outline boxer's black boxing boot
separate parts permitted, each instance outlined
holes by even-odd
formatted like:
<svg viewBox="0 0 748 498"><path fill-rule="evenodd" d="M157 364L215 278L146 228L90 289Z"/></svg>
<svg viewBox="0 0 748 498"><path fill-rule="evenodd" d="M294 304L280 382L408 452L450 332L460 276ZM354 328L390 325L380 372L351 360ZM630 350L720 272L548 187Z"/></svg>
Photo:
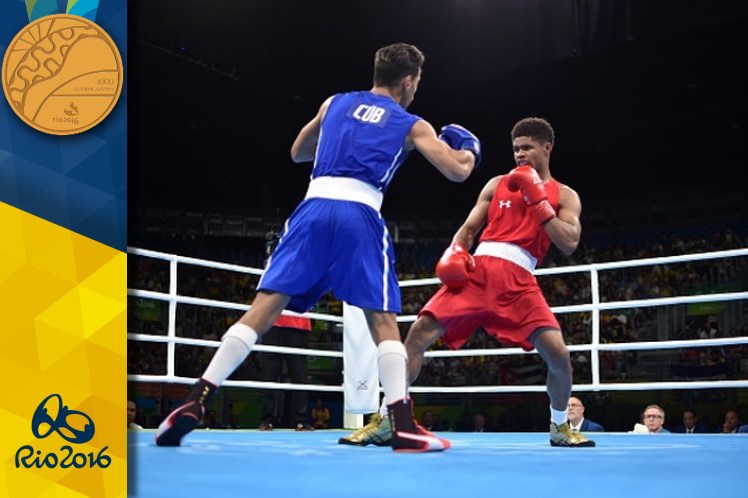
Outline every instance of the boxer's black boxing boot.
<svg viewBox="0 0 748 498"><path fill-rule="evenodd" d="M403 399L387 406L392 430L391 446L394 451L399 452L425 452L442 451L451 447L451 443L447 440L436 436L419 425L414 418L412 400L408 399Z"/></svg>
<svg viewBox="0 0 748 498"><path fill-rule="evenodd" d="M212 397L219 388L201 378L195 385L187 396L184 403L172 412L159 426L155 435L155 441L158 446L180 446L181 439L195 428L202 419L205 413L206 407Z"/></svg>

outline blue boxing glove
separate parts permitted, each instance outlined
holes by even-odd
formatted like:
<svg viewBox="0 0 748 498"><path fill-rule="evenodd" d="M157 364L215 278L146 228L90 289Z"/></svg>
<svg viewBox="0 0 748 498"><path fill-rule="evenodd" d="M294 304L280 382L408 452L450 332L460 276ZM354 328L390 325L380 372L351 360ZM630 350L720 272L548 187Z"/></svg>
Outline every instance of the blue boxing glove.
<svg viewBox="0 0 748 498"><path fill-rule="evenodd" d="M438 138L448 144L452 149L459 150L467 150L471 152L475 155L475 168L481 163L481 144L479 139L471 132L462 126L455 124L449 124L442 127Z"/></svg>

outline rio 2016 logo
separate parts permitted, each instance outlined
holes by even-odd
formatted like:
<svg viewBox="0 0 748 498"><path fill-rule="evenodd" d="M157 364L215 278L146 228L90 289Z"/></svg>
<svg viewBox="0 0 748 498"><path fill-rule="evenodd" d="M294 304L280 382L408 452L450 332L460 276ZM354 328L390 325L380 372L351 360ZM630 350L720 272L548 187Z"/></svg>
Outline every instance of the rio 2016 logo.
<svg viewBox="0 0 748 498"><path fill-rule="evenodd" d="M65 406L59 394L51 394L43 400L37 408L32 418L32 433L38 439L43 439L55 433L70 443L81 444L88 442L94 437L95 427L93 420L84 412L72 410ZM60 448L60 455L52 453L43 454L40 450L36 450L30 445L25 445L17 450L15 457L15 467L57 468L67 468L72 467L76 468L93 467L107 468L111 463L111 457L105 454L108 445L101 449L95 456L93 452L86 453L75 452L72 446L66 444Z"/></svg>

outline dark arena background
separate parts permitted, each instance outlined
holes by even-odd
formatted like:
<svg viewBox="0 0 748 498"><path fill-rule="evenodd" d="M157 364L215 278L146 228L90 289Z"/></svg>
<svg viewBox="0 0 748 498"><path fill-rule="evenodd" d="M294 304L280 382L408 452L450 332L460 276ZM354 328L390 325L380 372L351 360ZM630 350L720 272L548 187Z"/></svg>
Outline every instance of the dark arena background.
<svg viewBox="0 0 748 498"><path fill-rule="evenodd" d="M410 110L438 127L453 122L466 126L482 140L484 162L464 184L450 183L415 152L401 168L385 197L382 213L395 243L399 280L434 277L434 264L490 178L514 168L509 132L514 123L527 115L548 118L557 132L550 172L579 193L583 204L581 245L571 257L553 249L540 269L748 248L748 164L745 153L748 142L748 3L740 0L415 0L341 1L264 0L228 1L164 0L129 2L129 70L128 247L257 268L262 268L267 234L277 232L306 191L311 164L293 164L289 154L293 139L326 97L338 92L370 89L375 49L399 41L415 44L427 55L420 86ZM414 396L419 420L427 409L436 415L442 431L472 433L475 415L484 415L488 430L514 439L482 443L473 435L462 435L450 453L469 446L475 459L523 452L530 444L527 466L565 465L547 449L548 413L544 366L536 355L438 357L426 365L417 383ZM730 410L748 424L748 390L728 383L748 379L748 340L712 346L600 351L600 381L614 383L693 381L697 387L574 391L586 404L586 415L613 433L630 432L645 407L655 402L667 411L665 427L675 432L685 409L693 409L706 432L719 433ZM733 300L600 311L600 344L748 337L748 300ZM599 282L604 302L748 291L748 256L613 271ZM189 384L134 379L167 374L168 343L130 338L128 353L129 393L138 405L137 423L152 430L186 394ZM249 305L258 276L188 265L179 273L178 295ZM220 390L204 427L255 431L259 426L262 388L226 387ZM179 304L173 312L178 337L216 341L241 312L218 307ZM130 294L128 333L165 336L172 313L167 302ZM169 293L169 262L132 254L128 261L128 289ZM567 306L590 302L587 275L539 275L550 306ZM676 439L654 450L620 435L607 435L608 453L646 458L687 448L710 451L712 443L705 435L695 447ZM304 452L298 438L308 437L308 447L345 459L333 446L340 435L319 430L312 436L281 432L248 442L249 447L287 446ZM175 376L196 379L212 357L213 347L176 344ZM341 358L311 355L308 359L309 384L339 387L343 379ZM583 311L558 316L570 346L591 343L591 312ZM192 450L167 456L170 461L192 451L205 460L215 444L246 459L227 429L215 437L197 432ZM309 413L318 400L330 409L329 432L345 427L342 391L309 391ZM341 326L314 319L310 348L341 351ZM432 286L403 289L403 315L414 315L437 288ZM694 496L713 488L708 478L688 488L653 485L639 489L644 497L658 492ZM575 385L591 383L590 351L572 351ZM529 386L527 392L451 392L447 386ZM258 354L253 354L229 379L256 381L259 377ZM135 444L146 462L158 461L150 434L138 433ZM729 444L714 459L746 463L746 451ZM341 315L342 305L329 294L312 311ZM288 428L288 392L280 390L277 427ZM479 331L465 348L488 349L503 347ZM325 491L306 480L308 495L338 496L342 490ZM386 483L364 479L371 492L386 493ZM140 483L145 495L168 496L168 492ZM630 481L597 479L597 487L613 481L623 490ZM672 466L659 470L675 479L677 465L663 457ZM621 460L600 463L611 475ZM728 381L725 388L698 384L714 380ZM720 491L733 492L737 484L727 479Z"/></svg>

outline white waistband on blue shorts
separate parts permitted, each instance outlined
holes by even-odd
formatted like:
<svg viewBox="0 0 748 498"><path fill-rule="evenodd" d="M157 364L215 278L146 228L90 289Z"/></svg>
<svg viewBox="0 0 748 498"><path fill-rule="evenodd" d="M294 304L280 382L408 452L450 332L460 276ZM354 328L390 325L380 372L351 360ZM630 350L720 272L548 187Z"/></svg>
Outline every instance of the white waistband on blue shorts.
<svg viewBox="0 0 748 498"><path fill-rule="evenodd" d="M490 256L505 259L518 265L530 272L534 270L537 264L537 259L528 252L516 244L504 242L484 241L479 244L474 253L474 256Z"/></svg>
<svg viewBox="0 0 748 498"><path fill-rule="evenodd" d="M362 203L367 205L380 212L384 194L368 183L353 178L325 176L311 179L305 198L321 198L350 201Z"/></svg>

